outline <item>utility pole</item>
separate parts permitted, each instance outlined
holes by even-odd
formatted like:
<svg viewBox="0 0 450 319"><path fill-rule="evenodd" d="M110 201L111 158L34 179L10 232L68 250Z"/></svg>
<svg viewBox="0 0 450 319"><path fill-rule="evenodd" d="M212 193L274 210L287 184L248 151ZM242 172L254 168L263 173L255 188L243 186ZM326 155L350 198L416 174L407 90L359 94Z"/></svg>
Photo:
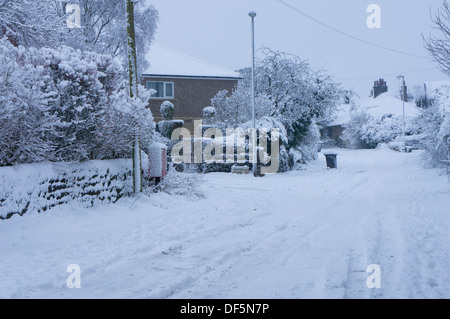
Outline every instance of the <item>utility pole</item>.
<svg viewBox="0 0 450 319"><path fill-rule="evenodd" d="M401 85L401 91L400 89L401 98L403 102L403 114L402 133L404 137L405 135L405 101L406 97L405 83L405 77L402 75L397 76L398 81L399 80L401 79L402 80Z"/></svg>
<svg viewBox="0 0 450 319"><path fill-rule="evenodd" d="M129 94L131 98L138 96L138 75L137 66L136 43L135 36L134 13L134 4L133 0L126 0L127 24L127 51L129 71L129 81L130 89ZM141 163L140 142L139 133L137 133L133 142L133 152L132 156L133 166L133 187L134 193L138 193L142 192Z"/></svg>
<svg viewBox="0 0 450 319"><path fill-rule="evenodd" d="M255 112L255 52L254 19L256 16L256 12L252 11L248 14L251 18L252 30L252 108L253 130L253 151L252 149L253 155L253 175L256 177L258 174L258 170L257 168L258 164L257 141L256 123Z"/></svg>

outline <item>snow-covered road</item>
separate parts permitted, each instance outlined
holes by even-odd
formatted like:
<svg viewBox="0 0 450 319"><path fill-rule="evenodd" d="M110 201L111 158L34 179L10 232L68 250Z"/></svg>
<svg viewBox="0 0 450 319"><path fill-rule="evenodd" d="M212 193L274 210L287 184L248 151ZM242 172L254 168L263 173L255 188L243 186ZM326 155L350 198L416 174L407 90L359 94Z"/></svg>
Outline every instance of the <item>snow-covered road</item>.
<svg viewBox="0 0 450 319"><path fill-rule="evenodd" d="M419 152L404 154L385 149L375 150L338 150L338 170L326 170L323 154L304 171L272 175L255 179L252 175L206 174L203 187L207 198L194 200L160 193L137 200L125 199L115 205L108 205L88 210L72 206L61 207L41 215L31 214L0 222L0 298L318 298L450 298L450 187L445 176L437 169L422 169ZM78 264L81 270L81 289L69 289L66 284L68 264ZM372 263L381 267L381 289L368 289L366 282L370 274L365 271Z"/></svg>

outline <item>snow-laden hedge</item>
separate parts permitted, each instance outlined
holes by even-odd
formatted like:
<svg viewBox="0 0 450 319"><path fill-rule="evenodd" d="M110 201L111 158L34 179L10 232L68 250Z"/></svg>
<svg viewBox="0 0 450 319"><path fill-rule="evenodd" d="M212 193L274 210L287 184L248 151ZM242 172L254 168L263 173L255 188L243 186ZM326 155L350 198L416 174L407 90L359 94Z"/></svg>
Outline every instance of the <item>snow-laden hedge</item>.
<svg viewBox="0 0 450 319"><path fill-rule="evenodd" d="M380 117L375 116L363 111L352 114L349 122L345 126L345 130L343 134L343 139L349 148L358 149L358 148L367 149L375 149L379 144L392 142L398 137L402 137L402 126L403 120L401 116L386 114ZM407 135L416 135L419 129L414 123L413 119L407 116L405 124L405 131Z"/></svg>
<svg viewBox="0 0 450 319"><path fill-rule="evenodd" d="M250 156L251 152L250 141L250 133L253 126L253 122L248 122L240 126L236 126L233 128L216 128L212 125L202 125L199 130L202 132L202 137L192 137L188 140L184 140L185 145L190 146L191 155L189 168L195 170L199 173L222 172L231 172L232 166L237 165L245 165L252 168ZM279 167L278 172L285 172L289 170L291 165L289 155L285 146L288 145L288 140L284 126L274 118L268 117L263 117L256 122L256 127L260 135L266 132L265 158L266 158L265 166L271 166L274 164L270 160L274 159L279 160ZM171 161L178 163L186 160L183 158L184 146L182 152L176 145L179 141L171 141L168 144L168 153ZM192 164L196 153L202 155L202 162ZM274 140L271 129L278 129L278 140ZM279 146L278 150L275 149L275 145ZM273 141L277 143L272 146ZM272 155L272 151L277 152ZM275 155L279 152L279 156Z"/></svg>
<svg viewBox="0 0 450 319"><path fill-rule="evenodd" d="M139 96L132 99L128 98L128 90L121 62L113 57L90 52L84 52L67 47L55 49L44 48L40 49L19 47L15 47L6 40L0 38L0 166L10 166L48 161L62 162L126 158L131 155L131 146L136 134L140 134L142 145L149 145L154 131L154 121L150 110L146 108L151 92L140 87Z"/></svg>
<svg viewBox="0 0 450 319"><path fill-rule="evenodd" d="M439 166L446 165L450 159L450 86L442 86L434 91L431 95L434 102L427 108L421 111L421 112L417 119L420 126L420 130L422 139L421 142L424 146L425 150L425 161L431 166Z"/></svg>
<svg viewBox="0 0 450 319"><path fill-rule="evenodd" d="M12 167L0 167L0 219L6 219L15 214L22 215L29 212L44 212L58 205L64 204L75 201L86 207L91 207L97 204L115 202L122 197L132 192L132 183L131 160L125 159L118 160L98 161L90 161L82 163L42 163L17 165Z"/></svg>

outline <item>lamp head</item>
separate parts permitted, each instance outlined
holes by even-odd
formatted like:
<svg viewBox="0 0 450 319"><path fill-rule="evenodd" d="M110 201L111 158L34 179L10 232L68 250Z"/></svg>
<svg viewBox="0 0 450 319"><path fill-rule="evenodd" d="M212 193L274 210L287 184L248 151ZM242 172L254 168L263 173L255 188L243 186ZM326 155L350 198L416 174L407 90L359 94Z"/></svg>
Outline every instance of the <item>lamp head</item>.
<svg viewBox="0 0 450 319"><path fill-rule="evenodd" d="M249 16L252 18L256 17L256 12L255 11L251 11L250 13L249 11Z"/></svg>

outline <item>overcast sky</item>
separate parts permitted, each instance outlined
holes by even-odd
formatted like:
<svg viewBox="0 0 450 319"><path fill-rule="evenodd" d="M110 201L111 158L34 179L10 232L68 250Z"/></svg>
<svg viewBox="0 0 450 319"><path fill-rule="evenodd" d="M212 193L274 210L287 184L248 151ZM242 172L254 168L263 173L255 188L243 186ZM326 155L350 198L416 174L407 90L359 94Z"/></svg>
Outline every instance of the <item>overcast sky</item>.
<svg viewBox="0 0 450 319"><path fill-rule="evenodd" d="M256 48L267 46L272 49L291 53L309 61L313 68L324 68L347 89L353 88L363 98L368 96L374 81L380 77L386 79L391 90L398 89L397 74L404 74L408 87L430 80L445 80L449 78L436 69L429 70L436 67L423 47L422 35L436 34L430 18L430 10L435 13L444 0L317 0L313 1L283 0L288 4L329 26L367 42L428 58L423 59L395 53L353 40L329 29L307 18L276 0L146 0L149 4L153 4L160 14L156 42L164 46L205 61L234 70L251 65L251 20L247 13L252 10L258 12L255 20L256 36ZM370 4L378 4L381 9L381 29L368 29L366 22L370 14L365 11Z"/></svg>

